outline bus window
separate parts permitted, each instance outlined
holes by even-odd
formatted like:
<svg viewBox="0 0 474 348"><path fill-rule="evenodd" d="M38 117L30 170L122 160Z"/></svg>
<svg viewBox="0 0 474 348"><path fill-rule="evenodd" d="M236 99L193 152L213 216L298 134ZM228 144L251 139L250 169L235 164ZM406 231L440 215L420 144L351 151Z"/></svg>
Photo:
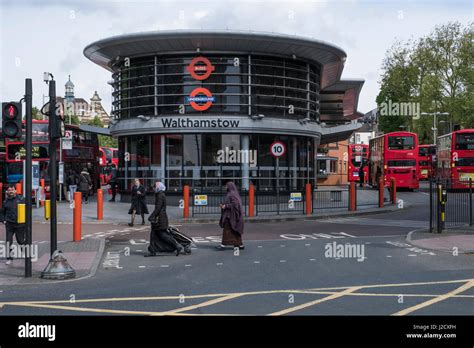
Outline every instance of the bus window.
<svg viewBox="0 0 474 348"><path fill-rule="evenodd" d="M456 149L459 150L474 150L474 133L460 133L456 134Z"/></svg>
<svg viewBox="0 0 474 348"><path fill-rule="evenodd" d="M414 138L411 136L392 136L388 137L388 149L391 150L410 150L414 148Z"/></svg>

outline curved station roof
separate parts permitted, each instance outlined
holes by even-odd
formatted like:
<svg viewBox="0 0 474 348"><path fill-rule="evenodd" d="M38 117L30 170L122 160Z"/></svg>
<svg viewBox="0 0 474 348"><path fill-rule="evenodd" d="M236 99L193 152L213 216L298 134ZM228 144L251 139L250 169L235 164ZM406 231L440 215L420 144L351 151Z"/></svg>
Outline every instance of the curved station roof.
<svg viewBox="0 0 474 348"><path fill-rule="evenodd" d="M158 31L120 35L100 40L90 44L84 50L84 55L93 62L112 72L112 65L117 58L124 57L136 57L150 55L171 55L195 53L240 53L270 55L285 57L291 57L315 63L321 66L320 117L322 123L338 125L347 123L352 120L364 116L357 111L358 99L364 80L340 80L347 54L340 48L325 42L304 37L262 32L226 30L216 31L194 30L174 30L172 31Z"/></svg>

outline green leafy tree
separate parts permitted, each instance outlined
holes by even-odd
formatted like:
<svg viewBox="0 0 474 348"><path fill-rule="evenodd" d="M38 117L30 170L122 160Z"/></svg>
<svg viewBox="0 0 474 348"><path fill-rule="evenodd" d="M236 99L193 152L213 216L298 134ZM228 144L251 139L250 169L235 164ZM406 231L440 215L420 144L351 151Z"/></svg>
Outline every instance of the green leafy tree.
<svg viewBox="0 0 474 348"><path fill-rule="evenodd" d="M118 147L118 140L110 136L100 135L98 135L99 140L99 144L100 146L109 147L114 147L114 148ZM103 128L105 126L104 125L100 118L96 116L96 117L87 123L89 125Z"/></svg>
<svg viewBox="0 0 474 348"><path fill-rule="evenodd" d="M473 82L474 78L473 65L474 50L472 43L473 35L470 29L471 25L464 27L457 21L436 27L432 33L415 41L410 41L406 43L397 42L388 50L382 66L382 73L380 83L380 91L376 99L379 108L390 101L401 103L417 103L420 107L420 111L425 113L442 112L449 112L449 117L440 117L436 126L440 135L450 131L457 124L465 128L474 128ZM386 132L394 131L401 127L417 132L420 138L420 143L435 143L432 130L434 117L422 116L418 119L404 116L381 116L379 122L380 130Z"/></svg>

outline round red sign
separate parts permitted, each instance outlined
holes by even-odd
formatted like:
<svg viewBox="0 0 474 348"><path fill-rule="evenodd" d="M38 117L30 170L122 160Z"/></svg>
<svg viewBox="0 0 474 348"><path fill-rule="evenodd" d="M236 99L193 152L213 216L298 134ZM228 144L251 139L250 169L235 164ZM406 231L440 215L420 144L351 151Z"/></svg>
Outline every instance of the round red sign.
<svg viewBox="0 0 474 348"><path fill-rule="evenodd" d="M214 99L211 92L208 89L201 87L194 89L191 93L189 98L188 99L190 104L192 108L198 111L204 111L211 107L212 104ZM199 103L195 100L198 99L203 99L204 103L205 104L197 104ZM197 98L198 94L204 94L205 97L198 97Z"/></svg>
<svg viewBox="0 0 474 348"><path fill-rule="evenodd" d="M193 78L197 80L204 80L208 78L215 69L215 68L207 58L203 57L196 57L191 61L190 65L186 68ZM203 63L198 65L197 66L198 63ZM203 74L198 74L198 73L202 73Z"/></svg>
<svg viewBox="0 0 474 348"><path fill-rule="evenodd" d="M280 141L276 141L272 143L270 147L270 151L271 155L277 158L283 156L286 152L286 147L284 143Z"/></svg>

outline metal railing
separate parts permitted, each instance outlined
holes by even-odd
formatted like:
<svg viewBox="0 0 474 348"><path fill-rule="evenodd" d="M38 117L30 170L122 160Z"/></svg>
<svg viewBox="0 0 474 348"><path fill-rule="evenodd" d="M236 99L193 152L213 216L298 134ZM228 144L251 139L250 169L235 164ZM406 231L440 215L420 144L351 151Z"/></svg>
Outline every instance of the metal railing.
<svg viewBox="0 0 474 348"><path fill-rule="evenodd" d="M430 182L430 232L440 233L444 230L448 230L454 228L460 228L474 225L473 224L473 183L471 179L467 180L445 179L432 179Z"/></svg>

